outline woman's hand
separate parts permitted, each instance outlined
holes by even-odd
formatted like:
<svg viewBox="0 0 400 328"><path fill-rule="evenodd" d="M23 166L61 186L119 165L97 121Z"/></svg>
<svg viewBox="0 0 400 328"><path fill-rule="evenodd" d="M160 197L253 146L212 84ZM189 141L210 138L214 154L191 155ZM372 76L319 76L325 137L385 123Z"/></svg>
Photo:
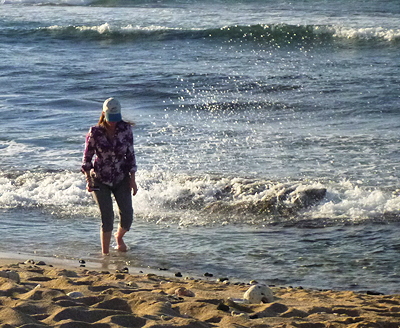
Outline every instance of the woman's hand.
<svg viewBox="0 0 400 328"><path fill-rule="evenodd" d="M131 186L133 196L135 196L137 193L138 189L135 178L135 173L131 173L130 182L130 188Z"/></svg>
<svg viewBox="0 0 400 328"><path fill-rule="evenodd" d="M93 187L93 183L89 181L87 181L86 188L87 191L90 192L96 191L100 189L99 188L94 186Z"/></svg>
<svg viewBox="0 0 400 328"><path fill-rule="evenodd" d="M86 190L89 192L91 192L97 190L99 189L95 187L94 184L93 178L90 176L90 172L85 172L86 180Z"/></svg>

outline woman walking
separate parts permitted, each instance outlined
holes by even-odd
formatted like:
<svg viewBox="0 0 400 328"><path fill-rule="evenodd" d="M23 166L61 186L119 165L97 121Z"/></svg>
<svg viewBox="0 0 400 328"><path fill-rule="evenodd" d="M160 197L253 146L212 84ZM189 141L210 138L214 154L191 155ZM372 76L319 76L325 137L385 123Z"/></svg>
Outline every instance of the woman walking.
<svg viewBox="0 0 400 328"><path fill-rule="evenodd" d="M127 252L127 247L123 240L125 233L130 230L133 219L132 194L137 194L137 185L135 179L135 173L137 169L134 148L132 129L131 124L122 120L120 102L114 98L109 98L103 102L103 109L98 124L91 127L86 137L85 148L83 156L82 171L86 177L88 191L93 192L93 196L100 209L102 223L100 235L102 250L103 255L108 255L113 228L114 220L114 215L112 197L112 193L118 206L120 219L118 230L114 235L116 242L118 251Z"/></svg>

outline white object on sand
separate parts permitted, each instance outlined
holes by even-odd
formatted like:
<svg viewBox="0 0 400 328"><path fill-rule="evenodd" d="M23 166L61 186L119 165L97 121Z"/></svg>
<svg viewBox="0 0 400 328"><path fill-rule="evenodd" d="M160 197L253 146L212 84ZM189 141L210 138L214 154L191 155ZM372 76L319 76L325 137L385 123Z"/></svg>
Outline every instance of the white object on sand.
<svg viewBox="0 0 400 328"><path fill-rule="evenodd" d="M74 291L69 293L66 295L72 298L77 298L84 297L84 294L80 292Z"/></svg>
<svg viewBox="0 0 400 328"><path fill-rule="evenodd" d="M267 303L269 303L274 301L274 297L271 289L265 285L261 284L257 284L250 287L244 294L244 299L248 301L248 303L253 304L258 304L262 302Z"/></svg>

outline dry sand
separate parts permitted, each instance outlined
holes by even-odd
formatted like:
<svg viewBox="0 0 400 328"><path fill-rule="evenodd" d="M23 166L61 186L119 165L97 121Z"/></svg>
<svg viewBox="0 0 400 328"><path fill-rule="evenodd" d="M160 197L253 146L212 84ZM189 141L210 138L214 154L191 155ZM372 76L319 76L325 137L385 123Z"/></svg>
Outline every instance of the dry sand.
<svg viewBox="0 0 400 328"><path fill-rule="evenodd" d="M275 299L272 303L250 304L236 303L229 299L241 299L250 285L219 282L212 278L195 279L169 277L152 274L132 274L124 272L93 270L82 267L70 268L56 267L48 263L33 262L1 261L0 276L0 327L5 328L21 327L26 328L53 327L71 328L162 327L188 327L192 328L209 327L296 327L309 328L338 327L361 328L400 328L400 295L373 295L348 291L314 290L285 287L272 287Z"/></svg>

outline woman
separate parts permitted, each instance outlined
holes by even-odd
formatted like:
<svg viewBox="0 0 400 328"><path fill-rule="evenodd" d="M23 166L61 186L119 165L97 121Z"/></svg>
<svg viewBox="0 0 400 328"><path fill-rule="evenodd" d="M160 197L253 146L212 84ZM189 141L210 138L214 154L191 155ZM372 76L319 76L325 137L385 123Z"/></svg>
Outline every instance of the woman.
<svg viewBox="0 0 400 328"><path fill-rule="evenodd" d="M122 120L120 103L114 98L108 98L103 104L103 109L98 124L90 128L86 138L85 148L83 157L82 170L86 177L88 191L93 192L93 196L100 209L102 222L101 231L100 235L103 255L108 255L113 227L114 217L112 198L113 193L119 209L120 222L118 229L114 235L117 245L116 249L123 252L127 252L127 247L123 240L124 235L130 229L133 219L132 196L137 193L137 185L135 179L135 173L137 169L133 143L133 137L131 124Z"/></svg>

